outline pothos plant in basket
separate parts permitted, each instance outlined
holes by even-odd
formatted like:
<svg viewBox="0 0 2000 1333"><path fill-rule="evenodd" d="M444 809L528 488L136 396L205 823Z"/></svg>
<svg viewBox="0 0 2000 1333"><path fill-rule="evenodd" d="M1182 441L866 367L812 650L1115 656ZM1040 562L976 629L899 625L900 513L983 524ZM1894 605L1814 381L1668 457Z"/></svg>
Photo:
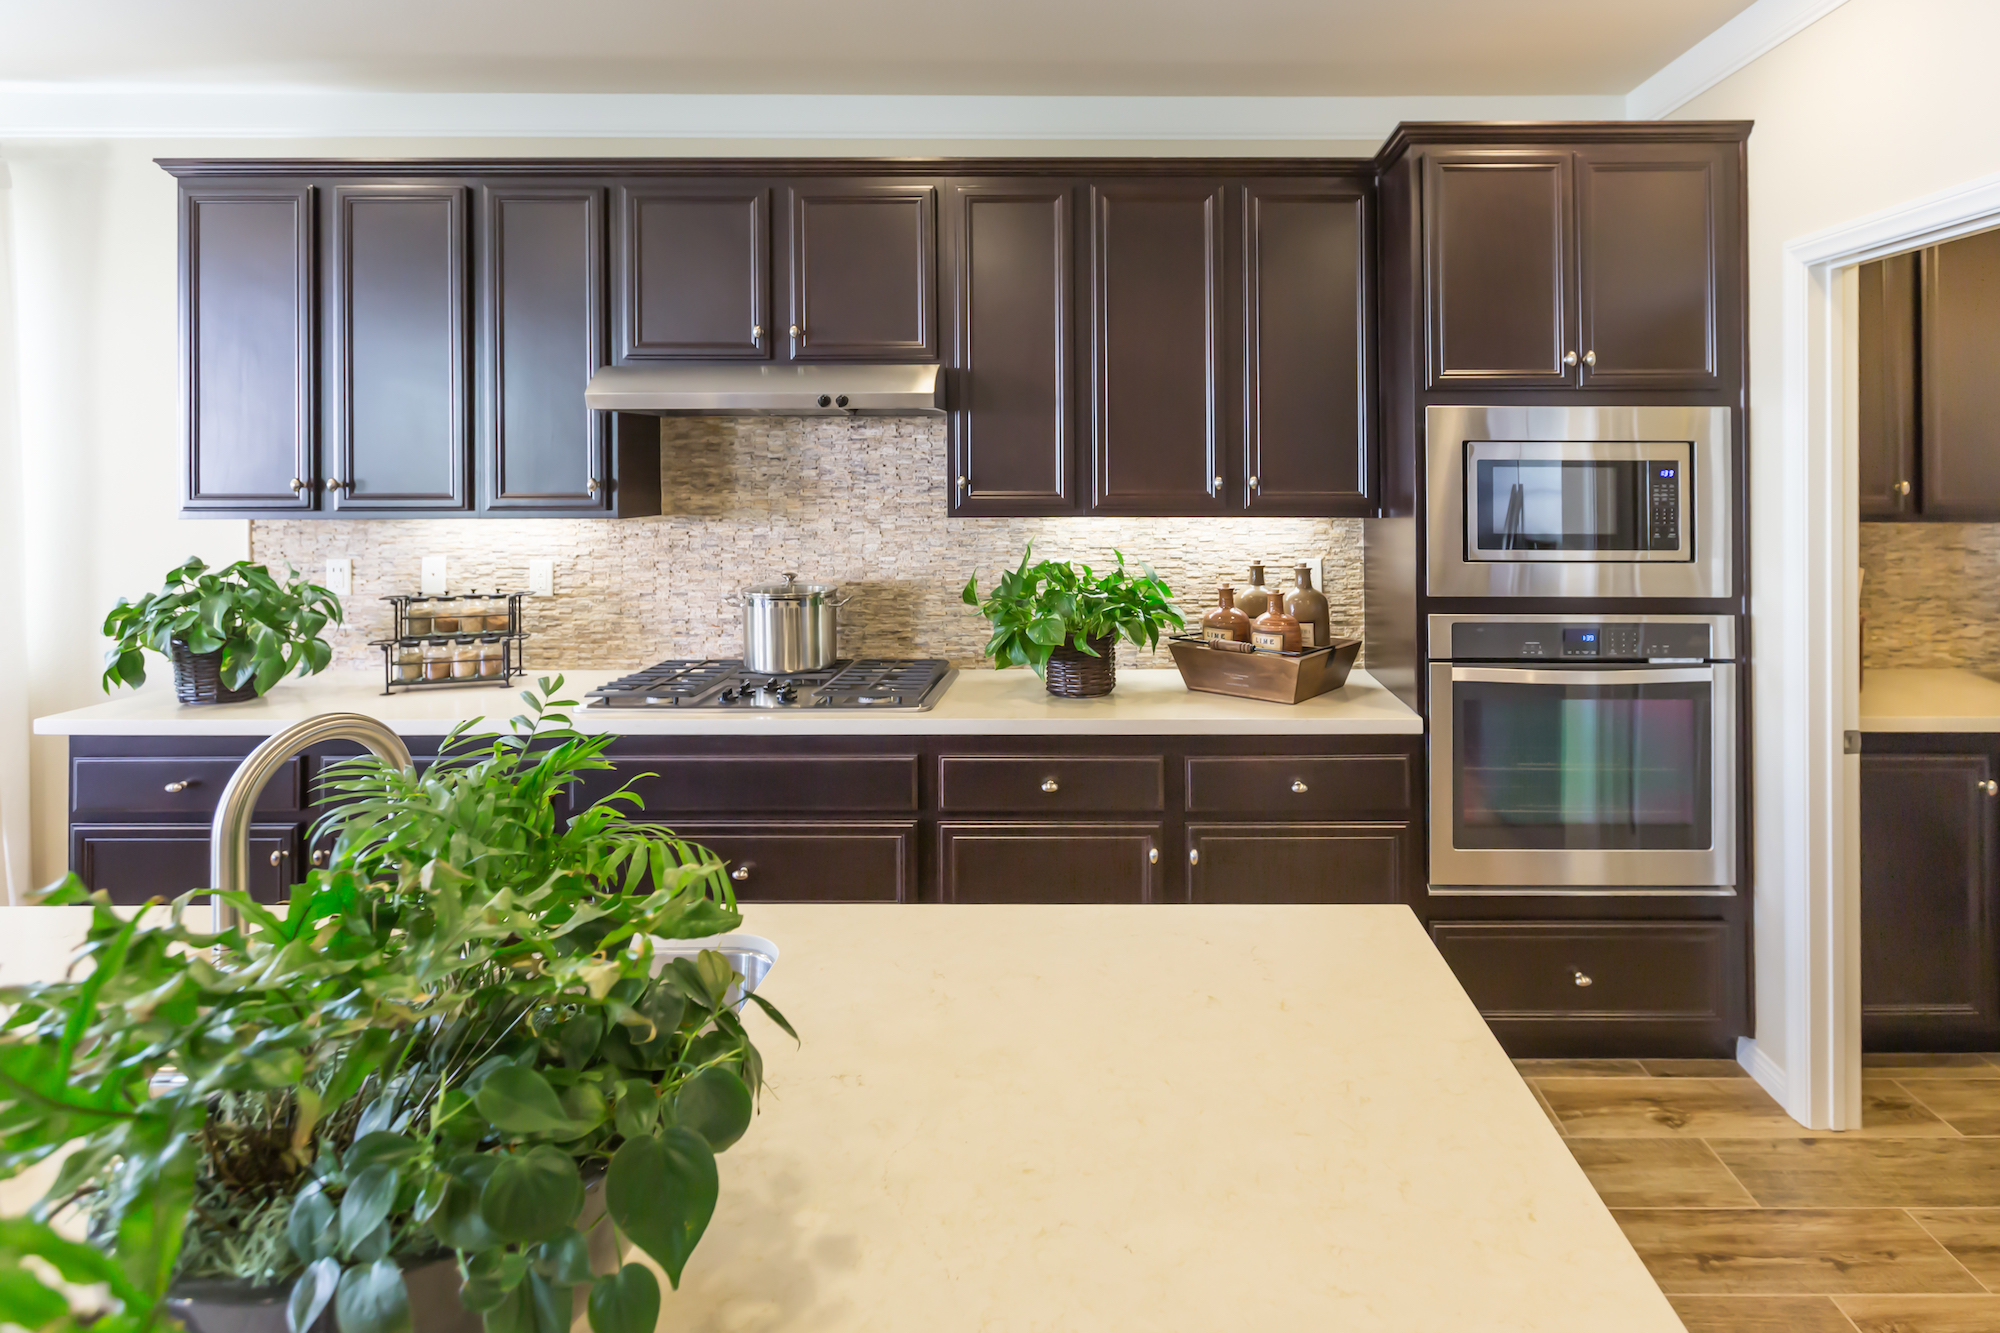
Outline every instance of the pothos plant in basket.
<svg viewBox="0 0 2000 1333"><path fill-rule="evenodd" d="M144 649L151 649L173 662L177 691L183 703L235 702L267 693L284 675L322 672L331 661L331 647L320 635L327 625L341 623L344 613L336 595L289 568L281 579L264 566L243 560L214 571L197 557L168 572L161 591L146 593L137 603L121 598L105 619L102 632L114 642L107 654L101 687L108 693L119 682L136 688L146 680Z"/></svg>
<svg viewBox="0 0 2000 1333"><path fill-rule="evenodd" d="M1114 648L1120 635L1135 645L1156 650L1162 628L1184 628L1184 620L1171 604L1172 590L1147 566L1139 576L1127 572L1122 552L1114 551L1117 567L1100 575L1087 565L1047 560L1030 565L1033 544L1029 542L1018 569L1002 574L983 602L978 593L976 575L966 584L960 599L986 616L994 631L982 652L999 666L1027 665L1044 677L1049 693L1080 697L1109 693L1115 684Z"/></svg>
<svg viewBox="0 0 2000 1333"><path fill-rule="evenodd" d="M241 923L213 934L197 927L190 896L124 916L70 880L46 901L93 904L82 977L0 991L0 1176L69 1152L30 1215L0 1221L0 1321L29 1329L145 1333L200 1279L280 1291L292 1333L332 1321L342 1333L408 1333L410 1275L441 1271L490 1333L567 1333L580 1290L595 1333L653 1333L662 1297L651 1270L620 1255L596 1272L589 1230L609 1231L604 1215L677 1284L718 1200L717 1157L749 1128L763 1062L732 1002L739 979L719 952L663 959L654 941L707 936L739 924L728 878L714 854L627 818L623 789L562 824L553 803L580 775L605 768L607 736L585 737L568 728L560 678L545 680L508 736L453 734L427 772L396 771L372 757L342 762L331 771L333 858L277 906L230 894ZM54 1276L101 1290L82 1307ZM792 1029L761 995L747 997L785 1033ZM584 1200L601 1181L602 1210Z"/></svg>

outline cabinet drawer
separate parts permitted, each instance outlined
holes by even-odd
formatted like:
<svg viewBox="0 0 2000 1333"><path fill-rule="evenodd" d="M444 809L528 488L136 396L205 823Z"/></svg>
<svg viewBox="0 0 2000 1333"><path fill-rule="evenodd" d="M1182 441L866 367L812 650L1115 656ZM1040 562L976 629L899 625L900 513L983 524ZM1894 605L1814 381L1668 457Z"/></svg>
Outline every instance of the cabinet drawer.
<svg viewBox="0 0 2000 1333"><path fill-rule="evenodd" d="M114 903L136 905L154 897L168 900L191 889L210 886L210 839L208 826L82 824L71 826L71 867L91 890L105 889ZM252 824L249 846L249 893L264 903L282 901L289 886L298 880L297 851L299 828L295 824Z"/></svg>
<svg viewBox="0 0 2000 1333"><path fill-rule="evenodd" d="M1407 755L1191 757L1187 760L1187 810L1200 813L1254 813L1275 818L1355 817L1373 815L1406 816L1414 806L1411 761Z"/></svg>
<svg viewBox="0 0 2000 1333"><path fill-rule="evenodd" d="M242 761L234 757L161 758L78 757L72 760L72 814L81 818L109 815L161 815L197 819L212 818L222 790ZM301 764L297 757L285 762L269 779L256 804L257 811L287 811L301 808Z"/></svg>
<svg viewBox="0 0 2000 1333"><path fill-rule="evenodd" d="M633 778L631 790L642 799L644 814L674 822L688 813L791 813L829 811L869 811L913 813L918 809L918 758L913 755L879 756L776 755L749 757L687 756L620 760L613 772L592 774L583 784L585 803L603 796Z"/></svg>
<svg viewBox="0 0 2000 1333"><path fill-rule="evenodd" d="M1198 903L1387 903L1399 901L1410 837L1408 826L1189 824L1186 847L1190 901Z"/></svg>
<svg viewBox="0 0 2000 1333"><path fill-rule="evenodd" d="M730 864L734 890L741 901L901 902L915 900L916 823L912 822L858 822L835 825L798 825L755 823L687 824L674 829L677 836L709 848Z"/></svg>
<svg viewBox="0 0 2000 1333"><path fill-rule="evenodd" d="M1434 941L1483 1016L1492 1021L1526 1021L1542 1023L1631 1022L1707 1024L1719 1021L1728 1009L1728 926L1717 922L1439 922L1432 925Z"/></svg>
<svg viewBox="0 0 2000 1333"><path fill-rule="evenodd" d="M1164 760L1159 756L1037 758L1029 757L946 756L940 758L940 810L952 812L1160 811L1163 807Z"/></svg>
<svg viewBox="0 0 2000 1333"><path fill-rule="evenodd" d="M942 823L938 825L939 884L943 901L965 903L1077 903L1147 902L1156 897L1161 827L1155 824Z"/></svg>

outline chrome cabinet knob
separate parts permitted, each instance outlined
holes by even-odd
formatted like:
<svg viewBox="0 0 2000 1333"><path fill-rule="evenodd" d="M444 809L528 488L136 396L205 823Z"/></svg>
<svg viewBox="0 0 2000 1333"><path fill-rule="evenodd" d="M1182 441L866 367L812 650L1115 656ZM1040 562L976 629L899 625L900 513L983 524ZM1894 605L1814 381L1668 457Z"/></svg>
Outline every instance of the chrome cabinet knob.
<svg viewBox="0 0 2000 1333"><path fill-rule="evenodd" d="M2000 794L2000 782L1990 779L1979 781L1978 787L1981 792L1989 796Z"/></svg>
<svg viewBox="0 0 2000 1333"><path fill-rule="evenodd" d="M1259 487L1259 480L1257 476L1253 475L1248 478L1248 486L1253 490Z"/></svg>
<svg viewBox="0 0 2000 1333"><path fill-rule="evenodd" d="M600 481L594 476L587 478L586 489L588 494L595 496L600 491Z"/></svg>
<svg viewBox="0 0 2000 1333"><path fill-rule="evenodd" d="M1573 971L1573 980L1576 987L1587 988L1594 984L1592 978L1581 971Z"/></svg>
<svg viewBox="0 0 2000 1333"><path fill-rule="evenodd" d="M190 780L180 780L166 783L163 790L169 794L177 794L184 791L192 784Z"/></svg>
<svg viewBox="0 0 2000 1333"><path fill-rule="evenodd" d="M288 854L282 850L275 850L270 854L269 861L270 865L274 868L279 866Z"/></svg>
<svg viewBox="0 0 2000 1333"><path fill-rule="evenodd" d="M1894 494L1900 497L1906 497L1911 493L1912 487L1910 482L1906 480L1900 480L1894 484L1893 490Z"/></svg>
<svg viewBox="0 0 2000 1333"><path fill-rule="evenodd" d="M751 335L753 342L760 341L763 337L763 329L761 324L753 324Z"/></svg>
<svg viewBox="0 0 2000 1333"><path fill-rule="evenodd" d="M1056 793L1059 789L1059 783L1053 777L1045 778L1040 785L1040 789L1046 793Z"/></svg>
<svg viewBox="0 0 2000 1333"><path fill-rule="evenodd" d="M322 868L327 864L328 854L324 849L312 851L310 859L313 866Z"/></svg>
<svg viewBox="0 0 2000 1333"><path fill-rule="evenodd" d="M969 485L969 480L965 475L961 475L956 478L956 485L963 489Z"/></svg>
<svg viewBox="0 0 2000 1333"><path fill-rule="evenodd" d="M299 495L306 487L306 483L301 479L297 477L290 478L289 486L291 493L295 496Z"/></svg>
<svg viewBox="0 0 2000 1333"><path fill-rule="evenodd" d="M1157 847L1149 847L1148 856L1149 864L1157 864L1159 860L1159 852Z"/></svg>
<svg viewBox="0 0 2000 1333"><path fill-rule="evenodd" d="M1188 861L1191 867L1199 865L1199 849L1191 848L1188 853Z"/></svg>
<svg viewBox="0 0 2000 1333"><path fill-rule="evenodd" d="M730 876L732 880L740 883L746 881L749 877L749 868L746 866L740 866L731 872Z"/></svg>
<svg viewBox="0 0 2000 1333"><path fill-rule="evenodd" d="M1564 353L1563 364L1569 367L1575 367L1578 363L1579 359L1577 353L1573 350Z"/></svg>
<svg viewBox="0 0 2000 1333"><path fill-rule="evenodd" d="M1212 492L1219 494L1223 488L1224 482L1223 478L1219 475L1212 478Z"/></svg>
<svg viewBox="0 0 2000 1333"><path fill-rule="evenodd" d="M337 493L351 484L331 475L324 484L324 489L329 493Z"/></svg>
<svg viewBox="0 0 2000 1333"><path fill-rule="evenodd" d="M1596 363L1596 358L1594 350L1586 350L1583 356L1583 362L1586 367L1594 367Z"/></svg>
<svg viewBox="0 0 2000 1333"><path fill-rule="evenodd" d="M1290 785L1290 789L1293 793L1300 794L1305 794L1308 790L1308 786L1301 780L1295 779Z"/></svg>
<svg viewBox="0 0 2000 1333"><path fill-rule="evenodd" d="M793 324L789 326L789 336L793 339L800 339L803 335L803 327L797 324Z"/></svg>

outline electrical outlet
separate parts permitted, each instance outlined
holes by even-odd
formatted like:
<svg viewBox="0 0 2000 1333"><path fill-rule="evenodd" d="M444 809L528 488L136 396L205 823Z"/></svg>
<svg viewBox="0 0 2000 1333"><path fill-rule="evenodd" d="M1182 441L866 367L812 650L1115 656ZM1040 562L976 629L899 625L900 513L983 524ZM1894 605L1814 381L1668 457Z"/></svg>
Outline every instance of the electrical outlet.
<svg viewBox="0 0 2000 1333"><path fill-rule="evenodd" d="M553 596L553 558L530 558L528 562L528 588L530 593L540 596Z"/></svg>
<svg viewBox="0 0 2000 1333"><path fill-rule="evenodd" d="M352 592L352 571L353 563L351 558L338 558L326 560L323 584L328 590L341 597L351 596Z"/></svg>
<svg viewBox="0 0 2000 1333"><path fill-rule="evenodd" d="M1325 576L1325 559L1323 555L1319 555L1312 558L1312 565L1315 588L1324 592L1327 586Z"/></svg>
<svg viewBox="0 0 2000 1333"><path fill-rule="evenodd" d="M420 590L423 595L444 595L448 590L446 567L446 558L443 554L422 556Z"/></svg>

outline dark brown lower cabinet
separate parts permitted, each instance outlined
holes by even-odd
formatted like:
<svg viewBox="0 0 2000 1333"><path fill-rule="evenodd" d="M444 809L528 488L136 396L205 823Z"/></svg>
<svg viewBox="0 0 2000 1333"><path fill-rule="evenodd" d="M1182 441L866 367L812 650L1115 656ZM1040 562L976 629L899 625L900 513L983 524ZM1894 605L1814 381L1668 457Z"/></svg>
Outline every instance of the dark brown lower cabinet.
<svg viewBox="0 0 2000 1333"><path fill-rule="evenodd" d="M1464 920L1432 922L1431 933L1445 961L1511 1056L1730 1054L1735 1033L1729 1031L1742 966L1733 957L1731 925L1721 921Z"/></svg>
<svg viewBox="0 0 2000 1333"><path fill-rule="evenodd" d="M1996 985L1997 892L1995 821L2000 802L1989 790L2000 767L1994 736L1888 736L1869 734L1860 761L1862 1016L1864 1050L1990 1049L2000 1034L2000 985ZM1890 744L1927 747L1934 752L1868 752Z"/></svg>
<svg viewBox="0 0 2000 1333"><path fill-rule="evenodd" d="M210 886L210 828L206 825L74 824L71 831L71 866L89 890L105 889L115 904L135 905L153 898L169 899L188 890ZM264 902L282 901L286 891L300 876L298 866L299 828L295 824L253 824L249 860L251 897Z"/></svg>
<svg viewBox="0 0 2000 1333"><path fill-rule="evenodd" d="M1392 903L1400 900L1405 856L1412 854L1407 825L1327 825L1189 824L1186 830L1189 900L1196 903Z"/></svg>
<svg viewBox="0 0 2000 1333"><path fill-rule="evenodd" d="M1143 903L1157 900L1163 829L1157 824L1091 823L1003 823L941 822L937 827L939 878L942 901L954 903Z"/></svg>
<svg viewBox="0 0 2000 1333"><path fill-rule="evenodd" d="M677 826L676 835L709 848L729 864L736 895L741 901L896 902L915 901L917 826L914 822L861 822L835 825L735 822Z"/></svg>

